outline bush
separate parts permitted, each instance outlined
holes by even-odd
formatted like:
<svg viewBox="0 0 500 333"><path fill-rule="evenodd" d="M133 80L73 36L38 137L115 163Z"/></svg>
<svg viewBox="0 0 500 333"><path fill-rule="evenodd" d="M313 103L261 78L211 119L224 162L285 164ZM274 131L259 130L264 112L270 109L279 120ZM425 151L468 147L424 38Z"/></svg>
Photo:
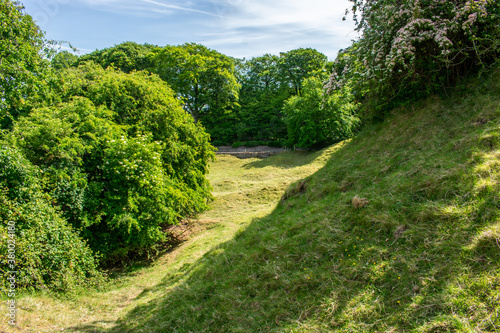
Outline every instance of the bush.
<svg viewBox="0 0 500 333"><path fill-rule="evenodd" d="M282 148L283 147L283 143L279 141L270 141L266 142L266 145L270 147Z"/></svg>
<svg viewBox="0 0 500 333"><path fill-rule="evenodd" d="M260 145L264 145L266 143L262 141L247 141L245 144L246 147L256 147Z"/></svg>
<svg viewBox="0 0 500 333"><path fill-rule="evenodd" d="M356 115L356 106L347 86L341 91L331 95L327 95L323 88L322 82L316 78L310 78L303 81L302 96L294 96L287 100L283 110L288 131L288 138L287 145L303 148L322 148L345 139L351 137L359 124L359 119Z"/></svg>
<svg viewBox="0 0 500 333"><path fill-rule="evenodd" d="M110 258L118 259L125 256L130 252L139 252L143 250L154 249L158 244L167 240L167 236L163 231L163 226L174 224L191 209L191 199L195 198L185 184L177 182L167 175L162 164L162 143L152 141L148 136L130 138L124 137L109 141L105 147L100 181L93 181L90 185L88 203L86 207L89 219L94 220L105 219L106 224L100 223L89 227L86 231L87 236L94 249L106 254Z"/></svg>
<svg viewBox="0 0 500 333"><path fill-rule="evenodd" d="M91 285L97 285L103 281L104 277L97 269L98 263L91 250L78 236L74 229L70 227L55 209L50 205L50 198L44 194L41 189L38 170L15 149L3 145L0 149L0 237L15 241L15 270L10 264L9 242L2 242L0 246L0 260L4 272L17 270L17 286L21 289L46 289L58 291L66 291ZM2 278L2 289L7 288L7 280Z"/></svg>
<svg viewBox="0 0 500 333"><path fill-rule="evenodd" d="M441 88L452 84L472 70L486 67L496 61L500 53L500 2L492 0L423 1L417 0L402 1L384 0L351 0L358 31L362 33L361 37L350 49L351 56L346 66L341 66L331 75L330 87L340 86L348 71L354 78L354 88L363 98L366 118L382 118L392 108L402 103L406 103L423 98Z"/></svg>
<svg viewBox="0 0 500 333"><path fill-rule="evenodd" d="M215 142L214 140L211 144L215 147L224 146L228 146L230 145L226 142L218 140L217 140Z"/></svg>
<svg viewBox="0 0 500 333"><path fill-rule="evenodd" d="M239 141L235 142L231 145L233 149L234 148L238 148L245 145L245 142L244 142Z"/></svg>
<svg viewBox="0 0 500 333"><path fill-rule="evenodd" d="M29 160L43 171L44 189L74 227L78 228L94 250L103 254L105 260L120 260L132 252L154 251L168 238L164 232L165 226L177 223L182 218L206 209L211 198L210 185L205 176L208 171L208 164L214 155L213 148L209 143L209 137L200 125L195 124L190 116L185 112L169 87L157 77L143 72L127 74L110 69L106 70L89 63L81 68L64 71L64 85L60 88L64 102L56 106L34 110L31 115L20 120L9 135L9 140L22 149Z"/></svg>

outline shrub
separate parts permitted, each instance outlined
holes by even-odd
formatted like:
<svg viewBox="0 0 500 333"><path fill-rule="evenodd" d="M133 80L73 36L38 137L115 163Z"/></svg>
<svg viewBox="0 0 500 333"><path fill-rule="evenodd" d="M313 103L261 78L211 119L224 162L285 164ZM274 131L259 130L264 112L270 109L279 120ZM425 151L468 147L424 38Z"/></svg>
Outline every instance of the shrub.
<svg viewBox="0 0 500 333"><path fill-rule="evenodd" d="M316 78L310 78L303 81L302 96L294 96L287 100L283 110L288 131L288 140L287 145L303 148L321 148L342 140L351 137L359 123L359 119L356 115L356 106L350 93L347 86L340 91L331 95L327 95L324 90L322 82Z"/></svg>
<svg viewBox="0 0 500 333"><path fill-rule="evenodd" d="M248 147L257 147L257 146L265 144L265 142L259 141L249 141L245 143L245 146Z"/></svg>
<svg viewBox="0 0 500 333"><path fill-rule="evenodd" d="M283 147L283 143L279 141L269 141L264 144L268 145L266 146L279 148Z"/></svg>
<svg viewBox="0 0 500 333"><path fill-rule="evenodd" d="M230 145L226 143L226 142L218 140L214 141L213 140L212 145L215 147L223 146L227 146Z"/></svg>
<svg viewBox="0 0 500 333"><path fill-rule="evenodd" d="M154 251L162 242L166 241L165 226L176 223L182 218L206 209L211 198L210 185L205 176L208 171L208 163L214 155L213 148L209 143L209 137L182 108L169 87L157 77L143 72L127 74L110 69L106 70L92 64L63 72L64 82L60 89L64 103L55 106L34 110L31 115L20 120L9 135L9 140L22 149L29 160L43 170L44 188L69 221L78 229L94 250L103 254L105 260L118 260L133 252Z"/></svg>
<svg viewBox="0 0 500 333"><path fill-rule="evenodd" d="M350 49L351 57L345 66L337 67L331 77L330 86L343 86L338 81L346 78L345 71L355 78L353 89L363 95L365 115L368 118L381 118L393 107L399 104L422 98L445 86L452 84L472 70L482 67L486 67L497 60L500 53L500 2L493 0L426 1L416 0L400 1L386 0L351 0L358 31L363 35Z"/></svg>
<svg viewBox="0 0 500 333"><path fill-rule="evenodd" d="M231 145L233 149L234 148L238 148L245 145L245 142L244 142L239 141L235 142Z"/></svg>
<svg viewBox="0 0 500 333"><path fill-rule="evenodd" d="M98 263L91 250L86 244L51 205L49 197L43 193L41 189L38 170L15 149L2 145L0 149L0 237L15 241L15 270L10 264L9 242L3 241L0 246L0 261L3 267L3 272L17 270L17 286L21 289L46 289L60 291L65 291L81 287L98 284L103 281L104 277L97 269ZM2 289L7 288L7 280L2 277Z"/></svg>

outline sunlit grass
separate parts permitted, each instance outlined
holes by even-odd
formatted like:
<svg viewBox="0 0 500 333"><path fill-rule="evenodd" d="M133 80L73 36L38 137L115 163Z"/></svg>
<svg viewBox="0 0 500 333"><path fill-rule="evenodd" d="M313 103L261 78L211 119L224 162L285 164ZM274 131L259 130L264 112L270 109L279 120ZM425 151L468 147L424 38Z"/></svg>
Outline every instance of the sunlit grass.
<svg viewBox="0 0 500 333"><path fill-rule="evenodd" d="M435 97L397 112L385 122L368 126L356 138L314 154L285 154L262 160L241 160L223 156L214 165L210 175L216 199L211 210L200 216L196 225L198 229L191 239L152 265L123 275L105 292L90 292L73 300L61 300L40 296L23 299L20 315L25 330L39 331L67 329L80 332L494 332L500 331L500 172L499 164L500 134L500 81L497 74L486 86L471 80L450 97ZM39 322L41 329L33 329Z"/></svg>
<svg viewBox="0 0 500 333"><path fill-rule="evenodd" d="M386 122L366 128L357 138L339 147L323 169L288 188L284 198L272 213L254 221L243 231L195 264L197 269L179 289L148 305L139 307L122 320L115 331L230 332L443 332L496 331L499 325L498 285L500 256L496 242L500 212L496 133L500 132L500 103L498 91L493 83L491 90L468 89L464 97L434 98L408 109L401 110ZM362 204L354 204L353 197Z"/></svg>
<svg viewBox="0 0 500 333"><path fill-rule="evenodd" d="M18 330L25 332L58 331L64 328L77 331L81 330L86 331L101 331L114 326L116 321L137 306L148 302L183 287L185 282L193 272L193 265L208 252L212 250L211 255L223 255L224 251L216 246L233 238L237 232L242 232L254 219L269 215L278 203L286 188L293 182L311 175L325 164L329 157L337 148L333 147L323 151L314 153L288 153L263 160L259 159L238 159L234 157L221 155L212 165L209 177L213 187L213 192L216 199L211 204L213 208L191 222L193 230L190 239L171 252L158 258L152 265L129 267L119 274L114 274L109 286L103 286L104 292L89 292L77 295L55 297L42 294L22 297L19 303L18 320L20 324ZM0 331L11 329L6 325L1 327Z"/></svg>

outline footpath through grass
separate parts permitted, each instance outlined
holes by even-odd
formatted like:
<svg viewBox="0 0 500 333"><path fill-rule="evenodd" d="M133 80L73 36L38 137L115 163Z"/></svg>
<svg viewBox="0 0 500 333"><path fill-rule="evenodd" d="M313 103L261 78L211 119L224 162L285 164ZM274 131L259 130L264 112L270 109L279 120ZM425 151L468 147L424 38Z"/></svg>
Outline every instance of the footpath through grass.
<svg viewBox="0 0 500 333"><path fill-rule="evenodd" d="M127 313L110 332L500 332L500 75L497 71L493 78L470 81L457 89L451 97L434 98L401 110L385 122L366 129L353 141L332 147L333 153L327 164L312 176L291 186L280 203L272 213L256 219L233 238L213 249L186 269L180 280L167 275L153 291L157 297ZM242 195L235 204L246 201ZM255 180L248 175L249 185Z"/></svg>
<svg viewBox="0 0 500 333"><path fill-rule="evenodd" d="M238 231L242 231L255 219L263 217L271 213L278 203L286 188L293 182L311 175L324 165L336 148L333 147L317 153L286 153L266 159L239 159L228 156L218 156L218 160L212 164L209 177L213 187L216 200L212 203L213 208L193 221L185 221L182 226L174 228L174 233L187 235L181 235L186 241L169 253L162 256L150 264L139 263L127 268L124 272L114 273L110 285L103 287L104 291L86 293L61 299L41 294L21 298L17 305L19 327L13 331L28 332L51 332L59 331L90 332L105 332L115 327L119 319L128 315L133 310L158 301L184 284L198 266L206 252L218 253L217 246L232 239ZM8 332L12 330L3 320L0 324L0 332ZM121 328L115 330L121 332Z"/></svg>
<svg viewBox="0 0 500 333"><path fill-rule="evenodd" d="M492 78L470 81L457 89L450 97L436 98L400 110L385 122L365 129L357 138L315 154L287 154L268 159L250 161L224 157L215 165L211 177L217 198L213 210L199 217L201 229L188 241L153 265L124 275L108 292L92 293L72 301L33 297L23 299L20 320L24 327L74 331L81 332L500 332L500 75L497 71ZM291 182L296 182L287 189L281 201L282 191Z"/></svg>

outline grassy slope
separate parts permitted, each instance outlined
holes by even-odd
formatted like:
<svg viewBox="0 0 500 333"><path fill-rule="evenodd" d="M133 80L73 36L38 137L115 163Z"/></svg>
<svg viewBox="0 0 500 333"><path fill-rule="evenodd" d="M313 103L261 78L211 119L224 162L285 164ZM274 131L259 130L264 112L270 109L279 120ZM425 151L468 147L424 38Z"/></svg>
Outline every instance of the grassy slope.
<svg viewBox="0 0 500 333"><path fill-rule="evenodd" d="M121 319L114 332L167 332L399 332L500 331L500 82L498 72L492 80L473 82L459 88L453 97L432 99L401 111L385 123L368 128L358 137L337 150L325 167L312 176L288 189L288 197L270 215L254 220L249 227L190 266L182 281L173 285L168 275L156 288L161 291L151 302L137 307ZM364 208L353 208L352 199L355 195L370 201Z"/></svg>
<svg viewBox="0 0 500 333"><path fill-rule="evenodd" d="M500 328L500 78L498 72L492 80L473 82L458 89L452 97L431 99L403 110L384 123L365 129L357 138L315 155L286 155L260 161L241 161L227 157L218 162L213 178L217 200L214 209L201 217L201 223L210 226L153 266L127 275L111 291L82 297L75 302L36 298L24 299L25 311L20 314L31 327L38 321L45 328L71 327L77 332L240 332L499 332ZM285 200L275 207L285 184L315 171L330 154L330 159L320 171L288 188ZM370 201L365 207L355 208L351 202L355 195Z"/></svg>
<svg viewBox="0 0 500 333"><path fill-rule="evenodd" d="M45 295L36 295L21 298L18 303L18 314L19 328L15 331L30 332L61 331L62 329L79 332L100 332L113 327L118 319L139 306L163 297L171 290L182 284L198 264L198 260L215 246L233 238L236 232L249 225L253 219L264 217L272 212L286 188L292 183L314 173L324 165L336 148L332 148L316 153L287 153L264 160L254 159L243 160L221 155L213 165L209 177L214 189L215 201L211 210L201 215L197 221L191 226L189 239L169 253L162 256L149 266L143 267L131 267L125 272L114 278L109 286L105 286L102 292L89 292L76 297L70 296L64 299L58 299ZM0 332L11 331L3 319L0 323ZM0 307L0 313L6 313L3 301ZM178 227L177 233L182 232Z"/></svg>

